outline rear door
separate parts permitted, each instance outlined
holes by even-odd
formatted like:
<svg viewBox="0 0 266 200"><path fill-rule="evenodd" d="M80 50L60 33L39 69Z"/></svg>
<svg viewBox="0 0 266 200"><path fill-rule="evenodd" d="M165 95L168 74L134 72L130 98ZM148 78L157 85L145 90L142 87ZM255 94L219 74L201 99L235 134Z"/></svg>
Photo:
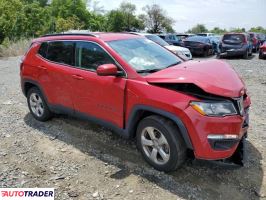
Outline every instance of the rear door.
<svg viewBox="0 0 266 200"><path fill-rule="evenodd" d="M72 97L74 102L74 106L77 113L81 113L91 117L97 118L112 123L119 127L123 128L124 102L124 93L126 82L126 77L104 76L98 76L96 72L98 66L105 64L113 64L118 65L114 60L101 46L96 43L92 42L85 42L81 41L76 43L76 59L75 68L72 74L73 80L74 80Z"/></svg>
<svg viewBox="0 0 266 200"><path fill-rule="evenodd" d="M74 65L74 42L70 41L54 41L50 42L46 42L42 44L39 50L39 61L38 66L40 73L38 78L44 90L48 100L50 104L65 111L69 110L70 112L73 108L73 102L71 97L72 77L71 78L72 72L72 67L70 67Z"/></svg>

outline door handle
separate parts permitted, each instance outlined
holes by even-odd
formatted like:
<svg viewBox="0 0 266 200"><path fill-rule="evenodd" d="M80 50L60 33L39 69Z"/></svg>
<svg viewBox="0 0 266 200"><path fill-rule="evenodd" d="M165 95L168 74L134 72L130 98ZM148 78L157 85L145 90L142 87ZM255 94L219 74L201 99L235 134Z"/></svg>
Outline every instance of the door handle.
<svg viewBox="0 0 266 200"><path fill-rule="evenodd" d="M38 66L36 67L42 70L47 70L47 68L43 66Z"/></svg>
<svg viewBox="0 0 266 200"><path fill-rule="evenodd" d="M78 75L72 75L72 78L79 80L84 80L84 78L82 76Z"/></svg>

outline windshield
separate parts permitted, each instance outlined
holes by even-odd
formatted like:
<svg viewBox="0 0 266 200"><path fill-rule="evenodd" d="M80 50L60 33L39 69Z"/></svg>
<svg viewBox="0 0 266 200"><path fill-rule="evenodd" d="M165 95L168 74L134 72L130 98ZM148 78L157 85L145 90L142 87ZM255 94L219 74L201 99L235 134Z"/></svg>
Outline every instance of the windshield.
<svg viewBox="0 0 266 200"><path fill-rule="evenodd" d="M120 40L108 42L109 45L128 63L139 73L148 73L158 71L177 64L181 63L181 60L175 55L159 45L150 40L143 38L138 38L136 39Z"/></svg>
<svg viewBox="0 0 266 200"><path fill-rule="evenodd" d="M168 43L158 36L156 35L146 35L145 37L153 41L162 46L165 46L170 45Z"/></svg>

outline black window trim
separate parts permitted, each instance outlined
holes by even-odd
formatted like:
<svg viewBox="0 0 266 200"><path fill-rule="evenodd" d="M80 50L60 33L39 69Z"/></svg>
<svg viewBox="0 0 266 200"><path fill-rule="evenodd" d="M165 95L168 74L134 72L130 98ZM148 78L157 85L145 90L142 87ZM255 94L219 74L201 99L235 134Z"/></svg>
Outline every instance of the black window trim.
<svg viewBox="0 0 266 200"><path fill-rule="evenodd" d="M76 44L77 42L81 42L92 43L99 46L102 50L108 54L115 63L118 68L122 70L124 75L118 77L127 78L128 76L128 75L126 71L114 57L104 48L98 43L94 41L80 40L49 40L47 41L39 42L39 43L41 47L41 44L46 42L47 43L49 44L49 42L74 42L74 46L75 50L73 56L74 54L74 62L76 65ZM75 68L79 69L96 73L96 71L94 70L84 68L76 66L68 65L70 64L61 63L49 60L50 59L45 58L41 55L39 53L39 49L36 55L47 61L52 63L62 65L68 67ZM47 50L48 52L48 47Z"/></svg>

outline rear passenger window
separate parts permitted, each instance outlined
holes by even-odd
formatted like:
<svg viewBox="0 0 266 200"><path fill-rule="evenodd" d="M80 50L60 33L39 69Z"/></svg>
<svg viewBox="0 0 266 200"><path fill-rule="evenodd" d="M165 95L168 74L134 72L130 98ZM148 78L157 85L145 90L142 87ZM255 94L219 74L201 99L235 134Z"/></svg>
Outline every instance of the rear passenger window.
<svg viewBox="0 0 266 200"><path fill-rule="evenodd" d="M81 68L88 69L94 71L101 65L104 64L115 64L114 60L98 45L90 42L77 42L76 45L76 66Z"/></svg>
<svg viewBox="0 0 266 200"><path fill-rule="evenodd" d="M48 51L46 57L48 60L59 63L71 65L73 66L74 64L74 42L70 41L57 41L53 42L49 42L48 45Z"/></svg>
<svg viewBox="0 0 266 200"><path fill-rule="evenodd" d="M38 54L42 56L44 58L46 58L47 50L48 45L47 42L43 42L45 43L42 43L39 49Z"/></svg>

